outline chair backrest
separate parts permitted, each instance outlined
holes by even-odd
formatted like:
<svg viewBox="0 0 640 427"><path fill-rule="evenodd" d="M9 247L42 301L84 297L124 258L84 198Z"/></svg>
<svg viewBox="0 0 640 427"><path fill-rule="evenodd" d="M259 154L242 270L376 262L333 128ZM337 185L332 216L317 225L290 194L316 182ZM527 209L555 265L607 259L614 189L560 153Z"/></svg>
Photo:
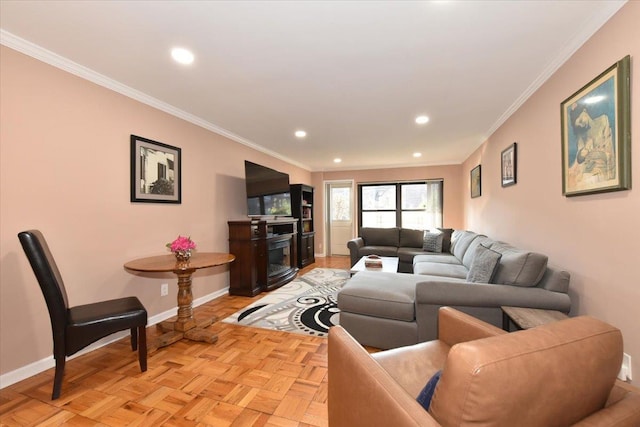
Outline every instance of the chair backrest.
<svg viewBox="0 0 640 427"><path fill-rule="evenodd" d="M65 331L67 319L67 311L69 307L67 296L63 281L55 261L41 232L37 230L21 231L18 236L23 248L41 288L43 294L49 311L54 339L54 356L58 354L56 350L60 351L64 351L64 347Z"/></svg>
<svg viewBox="0 0 640 427"><path fill-rule="evenodd" d="M536 426L572 425L604 407L614 384L621 364L623 346L621 332L616 328L586 315L522 331L458 344L451 348L429 410L432 416L443 425L457 425L464 424Z"/></svg>

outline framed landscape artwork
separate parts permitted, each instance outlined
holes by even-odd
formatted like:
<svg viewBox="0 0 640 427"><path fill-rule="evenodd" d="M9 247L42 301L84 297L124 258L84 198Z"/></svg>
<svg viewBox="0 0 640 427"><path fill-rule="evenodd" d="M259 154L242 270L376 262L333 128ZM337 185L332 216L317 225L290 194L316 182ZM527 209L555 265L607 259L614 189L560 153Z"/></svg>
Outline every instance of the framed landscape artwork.
<svg viewBox="0 0 640 427"><path fill-rule="evenodd" d="M182 149L131 134L131 202L170 203L181 203L181 150Z"/></svg>
<svg viewBox="0 0 640 427"><path fill-rule="evenodd" d="M593 80L561 103L562 149L562 163L563 195L568 197L581 195L631 189L631 160L630 151L631 147L630 126L630 57L627 56L614 64Z"/></svg>
<svg viewBox="0 0 640 427"><path fill-rule="evenodd" d="M502 187L505 187L513 185L517 183L517 144L515 142L501 152L501 183Z"/></svg>
<svg viewBox="0 0 640 427"><path fill-rule="evenodd" d="M471 198L481 197L481 164L471 170L470 175Z"/></svg>

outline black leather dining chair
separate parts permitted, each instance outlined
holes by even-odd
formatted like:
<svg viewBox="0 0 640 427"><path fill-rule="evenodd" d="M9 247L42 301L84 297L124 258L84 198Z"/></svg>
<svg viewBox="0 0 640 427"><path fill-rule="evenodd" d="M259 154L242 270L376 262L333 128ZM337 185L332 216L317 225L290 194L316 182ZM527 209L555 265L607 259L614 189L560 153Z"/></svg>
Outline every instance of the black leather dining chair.
<svg viewBox="0 0 640 427"><path fill-rule="evenodd" d="M50 316L53 335L53 353L55 361L55 371L52 401L60 396L66 358L102 338L122 330L131 329L131 347L134 352L137 348L141 371L147 371L147 354L146 335L147 311L137 297L127 297L94 303L70 307L62 278L42 233L36 229L18 233L19 239L42 290Z"/></svg>

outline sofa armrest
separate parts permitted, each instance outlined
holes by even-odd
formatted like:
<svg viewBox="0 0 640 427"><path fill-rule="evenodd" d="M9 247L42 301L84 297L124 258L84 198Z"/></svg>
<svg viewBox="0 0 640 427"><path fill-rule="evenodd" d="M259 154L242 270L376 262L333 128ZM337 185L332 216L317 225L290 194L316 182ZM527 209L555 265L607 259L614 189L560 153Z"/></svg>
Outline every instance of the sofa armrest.
<svg viewBox="0 0 640 427"><path fill-rule="evenodd" d="M571 301L568 294L550 291L535 287L522 287L507 285L490 284L463 282L444 279L446 280L429 280L416 283L416 305L425 304L448 306L493 307L498 308L502 306L514 306L555 310L568 313L571 307Z"/></svg>
<svg viewBox="0 0 640 427"><path fill-rule="evenodd" d="M357 237L348 241L347 243L350 253L351 266L355 265L360 258L359 253L359 249L364 246L364 241L361 237Z"/></svg>
<svg viewBox="0 0 640 427"><path fill-rule="evenodd" d="M442 341L451 347L455 344L504 334L507 333L503 330L460 311L447 307L441 307L438 312L438 339Z"/></svg>
<svg viewBox="0 0 640 427"><path fill-rule="evenodd" d="M330 328L328 347L328 403L329 425L333 427L349 427L362 425L370 427L407 426L416 426L434 427L439 425L419 403L402 388L367 352L363 347L340 326Z"/></svg>
<svg viewBox="0 0 640 427"><path fill-rule="evenodd" d="M436 324L439 308L449 306L473 316L495 326L501 326L503 317L500 306L516 306L560 311L567 314L571 307L571 301L568 294L549 291L535 287L528 288L506 285L471 283L454 279L440 278L434 278L416 283L415 307L416 319L419 333L418 340L423 341L435 339L438 335Z"/></svg>

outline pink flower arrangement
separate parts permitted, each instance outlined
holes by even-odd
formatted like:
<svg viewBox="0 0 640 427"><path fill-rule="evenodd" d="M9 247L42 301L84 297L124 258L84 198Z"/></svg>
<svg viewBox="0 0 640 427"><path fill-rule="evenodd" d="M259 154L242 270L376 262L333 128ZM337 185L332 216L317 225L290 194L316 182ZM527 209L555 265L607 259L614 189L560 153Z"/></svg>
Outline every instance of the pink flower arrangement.
<svg viewBox="0 0 640 427"><path fill-rule="evenodd" d="M189 252L196 248L196 244L189 238L191 237L178 236L174 241L165 245L173 252Z"/></svg>

